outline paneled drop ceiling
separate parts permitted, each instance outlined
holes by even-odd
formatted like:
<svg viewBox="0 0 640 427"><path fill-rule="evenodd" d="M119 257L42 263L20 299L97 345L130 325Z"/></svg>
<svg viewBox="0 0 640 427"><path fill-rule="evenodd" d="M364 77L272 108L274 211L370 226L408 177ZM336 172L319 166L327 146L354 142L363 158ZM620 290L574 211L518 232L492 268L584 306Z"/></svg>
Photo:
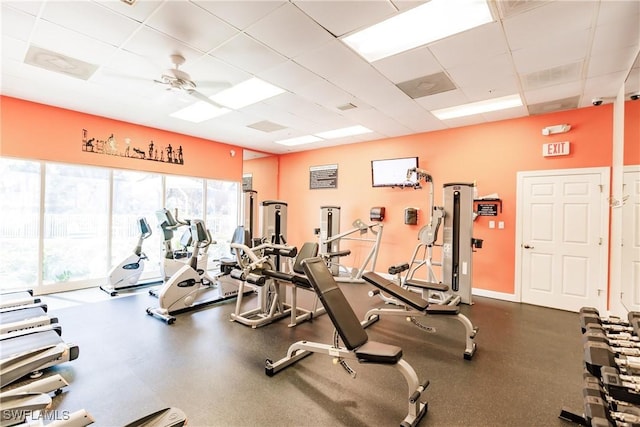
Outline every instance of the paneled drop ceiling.
<svg viewBox="0 0 640 427"><path fill-rule="evenodd" d="M640 1L563 1L506 0L489 2L494 22L370 63L342 42L346 36L425 3L407 0L334 1L261 1L137 0L131 5L119 0L27 1L1 1L2 47L1 94L13 97L237 145L271 153L281 153L392 137L588 106L594 97L614 98L627 77L640 48ZM191 123L169 115L197 101L193 96L155 83L171 65L171 54L179 54L186 59L180 69L190 75L200 93L208 97L255 76L282 89L283 93L199 123ZM500 111L440 121L430 112L449 107L518 93L525 105ZM359 125L373 132L297 146L284 146L274 142ZM640 82L637 60L631 81Z"/></svg>

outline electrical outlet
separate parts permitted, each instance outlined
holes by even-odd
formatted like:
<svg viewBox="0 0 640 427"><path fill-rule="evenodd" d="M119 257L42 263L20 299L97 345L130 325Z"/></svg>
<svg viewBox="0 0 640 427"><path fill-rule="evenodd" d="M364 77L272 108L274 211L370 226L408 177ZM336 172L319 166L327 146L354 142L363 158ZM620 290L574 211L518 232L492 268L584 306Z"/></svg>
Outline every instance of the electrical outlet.
<svg viewBox="0 0 640 427"><path fill-rule="evenodd" d="M505 227L504 221L499 221L498 224L498 228L500 229L504 229Z"/></svg>
<svg viewBox="0 0 640 427"><path fill-rule="evenodd" d="M489 223L489 228L491 229L495 229L495 227L496 225L494 220L490 220Z"/></svg>

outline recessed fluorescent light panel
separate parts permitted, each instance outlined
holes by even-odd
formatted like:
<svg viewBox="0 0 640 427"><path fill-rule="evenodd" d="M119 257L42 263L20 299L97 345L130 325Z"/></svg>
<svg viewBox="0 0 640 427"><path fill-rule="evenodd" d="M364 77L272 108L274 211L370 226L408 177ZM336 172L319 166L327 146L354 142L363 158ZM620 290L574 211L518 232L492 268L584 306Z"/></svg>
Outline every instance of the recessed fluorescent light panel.
<svg viewBox="0 0 640 427"><path fill-rule="evenodd" d="M322 139L312 135L304 136L293 138L277 141L275 143L288 146L293 146L307 144L315 142L321 141Z"/></svg>
<svg viewBox="0 0 640 427"><path fill-rule="evenodd" d="M203 101L199 101L191 105L180 110L171 113L169 116L195 123L199 123L232 111L226 108L218 108L209 103Z"/></svg>
<svg viewBox="0 0 640 427"><path fill-rule="evenodd" d="M455 118L495 111L522 106L522 101L519 95L517 94L508 96L476 102L442 109L431 111L434 116L441 120L445 120Z"/></svg>
<svg viewBox="0 0 640 427"><path fill-rule="evenodd" d="M353 126L314 134L316 136L325 139L332 139L356 135L373 132L373 131L361 125L357 125Z"/></svg>
<svg viewBox="0 0 640 427"><path fill-rule="evenodd" d="M467 30L494 21L486 0L432 0L423 4L342 39L345 43L368 61L372 62Z"/></svg>
<svg viewBox="0 0 640 427"><path fill-rule="evenodd" d="M216 102L232 109L239 109L244 107L285 92L286 91L257 78L252 78L218 93L210 98Z"/></svg>

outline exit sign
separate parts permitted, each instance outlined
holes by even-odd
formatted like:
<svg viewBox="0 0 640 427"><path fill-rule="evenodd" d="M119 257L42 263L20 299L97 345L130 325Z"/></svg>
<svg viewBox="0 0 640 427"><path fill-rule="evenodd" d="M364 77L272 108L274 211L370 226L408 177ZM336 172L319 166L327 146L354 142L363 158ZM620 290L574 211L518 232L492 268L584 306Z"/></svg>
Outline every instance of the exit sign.
<svg viewBox="0 0 640 427"><path fill-rule="evenodd" d="M564 142L559 142L547 143L543 144L542 148L542 152L544 157L570 155L570 144L569 140Z"/></svg>

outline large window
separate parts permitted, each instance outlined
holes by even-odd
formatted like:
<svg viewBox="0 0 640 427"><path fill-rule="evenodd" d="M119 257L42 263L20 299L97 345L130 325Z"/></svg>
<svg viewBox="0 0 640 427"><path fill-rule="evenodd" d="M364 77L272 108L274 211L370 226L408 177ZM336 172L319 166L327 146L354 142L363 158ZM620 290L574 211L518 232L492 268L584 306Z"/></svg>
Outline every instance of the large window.
<svg viewBox="0 0 640 427"><path fill-rule="evenodd" d="M155 277L160 275L160 270L162 235L157 226L157 220L155 212L163 207L162 175L142 172L115 170L113 175L112 217L111 232L111 266L116 265L132 253L140 235L138 218L143 217L147 220L152 232L151 236L143 241L142 250L149 260L145 264L144 277Z"/></svg>
<svg viewBox="0 0 640 427"><path fill-rule="evenodd" d="M210 259L218 259L230 256L230 242L234 231L238 224L239 210L239 183L234 182L216 181L207 180L206 207L206 224L213 238L217 243L209 249Z"/></svg>
<svg viewBox="0 0 640 427"><path fill-rule="evenodd" d="M143 242L142 249L149 259L142 280L159 278L162 258L162 233L157 224L156 211L164 207L174 212L177 208L179 219L203 219L217 244L210 246L210 261L228 253L228 243L238 221L239 183L83 166L0 158L0 244L3 250L0 260L0 289L17 289L34 288L39 294L104 284L109 270L133 251L139 236L138 217L146 217L153 234ZM175 234L179 238L184 228Z"/></svg>
<svg viewBox="0 0 640 427"><path fill-rule="evenodd" d="M45 172L43 250L43 280L45 284L91 279L104 276L108 266L109 255L108 248L109 196L109 185L110 175L108 170L99 168L56 164L46 164Z"/></svg>
<svg viewBox="0 0 640 427"><path fill-rule="evenodd" d="M39 162L23 161L3 158L0 164L0 209L0 245L2 252L0 259L0 286L5 289L34 287L39 281L39 268L38 259L40 236L40 199L41 167Z"/></svg>

